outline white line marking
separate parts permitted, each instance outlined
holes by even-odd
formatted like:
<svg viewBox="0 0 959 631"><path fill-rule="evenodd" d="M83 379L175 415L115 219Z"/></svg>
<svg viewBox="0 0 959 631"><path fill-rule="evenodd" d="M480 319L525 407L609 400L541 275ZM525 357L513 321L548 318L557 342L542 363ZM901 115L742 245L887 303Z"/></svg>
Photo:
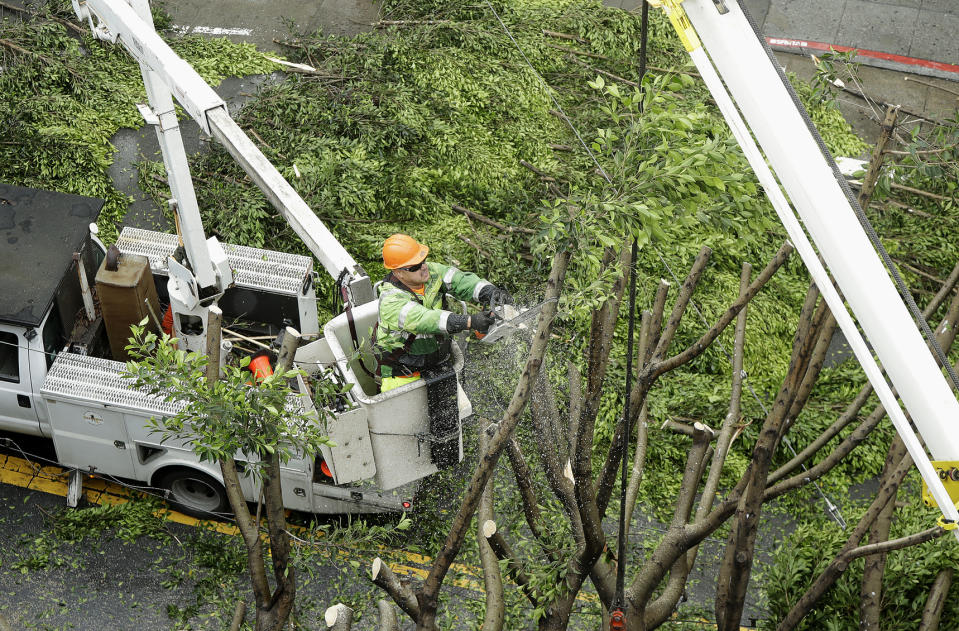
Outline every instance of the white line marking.
<svg viewBox="0 0 959 631"><path fill-rule="evenodd" d="M192 26L174 25L173 29L181 33L191 33L217 35L237 35L248 36L252 34L252 29L235 27L220 27L198 26Z"/></svg>

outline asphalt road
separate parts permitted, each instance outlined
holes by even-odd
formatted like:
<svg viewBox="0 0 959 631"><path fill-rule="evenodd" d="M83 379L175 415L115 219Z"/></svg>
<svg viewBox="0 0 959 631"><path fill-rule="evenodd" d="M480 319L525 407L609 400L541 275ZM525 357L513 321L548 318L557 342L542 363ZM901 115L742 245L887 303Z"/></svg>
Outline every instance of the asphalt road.
<svg viewBox="0 0 959 631"><path fill-rule="evenodd" d="M202 521L168 510L162 502L128 501L129 491L118 483L87 480L86 496L77 510L65 507L66 472L42 460L52 457L52 448L38 440L15 436L16 448L5 447L0 454L0 630L13 629L71 630L220 629L229 625L237 600L253 603L241 541L229 520ZM324 538L316 544L305 529L309 516L292 515L290 529L309 542L295 544L298 618L291 628L326 629L322 617L327 607L343 600L365 609L364 613L375 611L375 589L365 577L374 554L386 558L398 575L423 573L424 559L415 554L359 546L348 541L331 548ZM332 518L325 532L334 537L338 528L349 529L348 522ZM354 627L359 631L373 627L369 616ZM254 613L247 611L246 621L252 623Z"/></svg>

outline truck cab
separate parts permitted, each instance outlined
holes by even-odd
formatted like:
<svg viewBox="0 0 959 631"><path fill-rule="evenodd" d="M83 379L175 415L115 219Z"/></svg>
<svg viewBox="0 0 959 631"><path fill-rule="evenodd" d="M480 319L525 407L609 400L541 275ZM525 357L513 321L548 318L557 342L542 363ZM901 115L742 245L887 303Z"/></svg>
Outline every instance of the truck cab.
<svg viewBox="0 0 959 631"><path fill-rule="evenodd" d="M90 285L105 252L90 232L90 224L96 220L103 205L103 200L16 186L0 183L0 228L4 242L3 255L0 259L0 366L0 430L50 437L49 419L39 396L39 389L58 352L72 340L82 352L97 352L103 341L96 321L85 318L80 273L84 274Z"/></svg>

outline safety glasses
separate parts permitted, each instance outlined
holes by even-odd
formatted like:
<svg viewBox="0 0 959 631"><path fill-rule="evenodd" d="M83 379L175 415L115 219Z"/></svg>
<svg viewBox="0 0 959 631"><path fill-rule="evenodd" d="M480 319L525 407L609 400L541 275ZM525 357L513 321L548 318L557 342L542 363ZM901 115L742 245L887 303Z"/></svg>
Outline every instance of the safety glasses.
<svg viewBox="0 0 959 631"><path fill-rule="evenodd" d="M418 272L422 267L426 265L426 258L424 260L414 265L406 267L400 268L401 269L408 272Z"/></svg>

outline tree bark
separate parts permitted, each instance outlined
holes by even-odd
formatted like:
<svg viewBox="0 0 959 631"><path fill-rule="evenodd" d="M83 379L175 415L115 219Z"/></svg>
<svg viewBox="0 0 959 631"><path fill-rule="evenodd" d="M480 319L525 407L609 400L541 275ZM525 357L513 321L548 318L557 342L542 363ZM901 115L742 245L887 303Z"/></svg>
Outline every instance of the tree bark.
<svg viewBox="0 0 959 631"><path fill-rule="evenodd" d="M416 596L410 588L395 576L387 564L378 557L373 560L371 571L371 579L373 583L388 593L396 604L415 621L420 617L419 607Z"/></svg>
<svg viewBox="0 0 959 631"><path fill-rule="evenodd" d="M262 541L259 535L259 530L250 513L242 491L235 460L231 458L219 462L225 490L246 548L248 569L250 576L256 610L257 629L266 628L261 626L261 610L268 610L271 598L271 589L267 578L262 551ZM219 309L212 310L208 323L208 350L214 346L218 350L221 334L221 322ZM205 378L211 384L219 378L219 362L208 360Z"/></svg>
<svg viewBox="0 0 959 631"><path fill-rule="evenodd" d="M599 409L613 335L626 282L631 250L625 242L618 256L618 269L622 272L612 286L610 298L593 314L587 351L587 384L576 426L575 450L571 455L571 467L574 481L573 492L582 528L582 537L575 552L567 564L568 569L563 591L555 600L540 623L540 629L564 629L567 625L572 606L585 578L591 571L605 545L605 534L602 529L602 517L598 508L592 480L591 462L595 422ZM608 252L605 260L612 263L613 257Z"/></svg>
<svg viewBox="0 0 959 631"><path fill-rule="evenodd" d="M247 607L245 600L239 600L235 607L234 615L231 622L230 631L239 631L240 627L244 621Z"/></svg>
<svg viewBox="0 0 959 631"><path fill-rule="evenodd" d="M802 309L793 345L793 354L786 376L776 400L766 419L758 441L753 450L751 463L746 475L749 479L746 490L739 502L717 582L716 605L716 620L719 631L739 630L753 560L755 544L769 467L784 426L788 423L789 413L806 372L814 338L813 320L819 293L815 285L811 285Z"/></svg>
<svg viewBox="0 0 959 631"><path fill-rule="evenodd" d="M879 631L881 615L882 585L886 559L885 554L866 556L861 587L860 616L860 631ZM870 528L868 534L870 543L879 543L888 539L896 503L892 501L885 505ZM889 476L907 451L900 437L896 436L890 446L880 480Z"/></svg>
<svg viewBox="0 0 959 631"><path fill-rule="evenodd" d="M697 520L705 516L712 504L717 491L720 477L731 440L734 426L740 420L741 409L745 336L746 321L748 309L748 304L738 313L734 336L732 366L732 381L729 408L719 433L708 476L696 515ZM747 291L752 270L751 265L747 263L742 266L740 285L740 297ZM695 557L696 550L692 549L690 563Z"/></svg>
<svg viewBox="0 0 959 631"><path fill-rule="evenodd" d="M713 435L712 431L698 421L694 426L693 444L688 454L686 466L675 506L671 528L681 528L688 522L696 496L698 485L702 477L704 457ZM652 628L664 622L672 613L683 594L690 570L687 555L681 553L673 564L666 586L662 593L648 605L643 613L645 628ZM634 618L639 618L639 612L634 612Z"/></svg>
<svg viewBox="0 0 959 631"><path fill-rule="evenodd" d="M269 542L275 582L276 587L266 605L257 602L257 630L278 631L285 626L293 607L296 592L295 571L290 563L291 549L290 537L287 531L286 512L283 504L279 455L275 452L269 459L268 468L263 480ZM275 372L279 375L289 371L292 366L295 353L301 339L300 333L287 326L279 351Z"/></svg>
<svg viewBox="0 0 959 631"><path fill-rule="evenodd" d="M379 620L378 625L378 631L400 631L400 629L396 613L391 603L384 599L380 599L377 603L378 607Z"/></svg>
<svg viewBox="0 0 959 631"><path fill-rule="evenodd" d="M506 562L507 571L511 579L518 586L534 607L539 606L539 596L532 587L530 579L523 570L504 537L498 530L495 522L490 519L480 524L480 532L498 559Z"/></svg>
<svg viewBox="0 0 959 631"><path fill-rule="evenodd" d="M328 608L325 612L324 617L327 628L333 631L350 631L352 628L353 616L354 612L351 608L341 603Z"/></svg>
<svg viewBox="0 0 959 631"><path fill-rule="evenodd" d="M503 583L497 556L487 541L483 529L485 523L494 519L493 496L495 473L489 477L480 499L476 518L477 528L476 537L484 578L486 610L480 631L502 631L504 618L504 602ZM486 430L481 430L479 437L479 445L480 453L485 456L488 450L489 440L489 435Z"/></svg>
<svg viewBox="0 0 959 631"><path fill-rule="evenodd" d="M746 319L748 310L748 305L738 313L734 336L732 364L732 381L729 408L718 435L708 475L695 517L696 521L703 519L711 508L716 495L723 466L732 440L733 430L741 415L741 407ZM746 263L742 266L740 284L740 297L747 291L753 267ZM698 546L693 546L687 554L687 567L693 567L698 551Z"/></svg>
<svg viewBox="0 0 959 631"><path fill-rule="evenodd" d="M536 495L532 485L532 475L518 443L514 437L510 437L507 446L507 453L520 495L526 521L534 538L542 543L546 543L545 539L540 527L541 516ZM481 516L481 523L494 517L490 516L484 518Z"/></svg>
<svg viewBox="0 0 959 631"><path fill-rule="evenodd" d="M657 329L655 344L647 339L647 345L653 346L647 365L657 365L662 361L686 311L711 255L711 250L707 247L703 247L696 257L686 278L680 288L672 311L661 333ZM597 483L596 500L600 516L605 516L616 477L619 471L620 458L625 456L626 440L625 430L627 418L633 419L637 417L648 392L648 388L638 390L634 388L631 392L630 410L627 410L617 424L612 443ZM658 310L659 315L654 315L654 324L660 321L663 313L664 299L657 295L655 306ZM641 401L632 401L633 393L642 397ZM641 376L636 380L638 385L643 380ZM660 290L664 289L664 285L661 281Z"/></svg>
<svg viewBox="0 0 959 631"><path fill-rule="evenodd" d="M953 578L954 568L950 567L945 567L940 571L931 588L923 612L920 624L918 631L937 631L939 627L940 619L944 606Z"/></svg>
<svg viewBox="0 0 959 631"><path fill-rule="evenodd" d="M864 631L879 631L881 616L882 582L886 559L884 553L866 557L861 588L861 601L860 628ZM936 341L948 352L955 341L957 332L956 321L959 316L959 293L953 299L945 316L935 331ZM895 502L890 502L880 512L875 521L869 528L869 543L880 543L888 538L895 506ZM893 470L895 463L905 455L906 450L901 438L897 437L892 441L880 480L884 479ZM925 311L933 312L937 306L935 298Z"/></svg>
<svg viewBox="0 0 959 631"><path fill-rule="evenodd" d="M885 147L895 128L899 110L898 106L888 105L881 127L881 132L873 153L867 172L864 178L858 201L863 210L867 209L880 174L883 160Z"/></svg>

